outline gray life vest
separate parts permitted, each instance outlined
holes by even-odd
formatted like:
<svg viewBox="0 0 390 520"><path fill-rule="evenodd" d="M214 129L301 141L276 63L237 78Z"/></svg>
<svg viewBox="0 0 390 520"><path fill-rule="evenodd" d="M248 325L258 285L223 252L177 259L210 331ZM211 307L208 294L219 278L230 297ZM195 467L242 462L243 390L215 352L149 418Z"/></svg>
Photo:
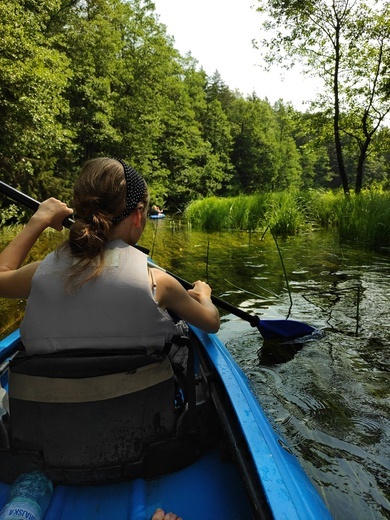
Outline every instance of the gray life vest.
<svg viewBox="0 0 390 520"><path fill-rule="evenodd" d="M31 290L21 328L21 338L28 354L40 354L61 351L68 349L117 349L142 348L160 350L176 335L181 335L186 332L186 325L180 322L176 325L167 312L160 308L153 295L148 274L147 255L118 239L109 243L105 256L105 266L101 275L85 283L71 295L64 291L65 276L73 260L65 249L51 253L42 261L33 277Z"/></svg>

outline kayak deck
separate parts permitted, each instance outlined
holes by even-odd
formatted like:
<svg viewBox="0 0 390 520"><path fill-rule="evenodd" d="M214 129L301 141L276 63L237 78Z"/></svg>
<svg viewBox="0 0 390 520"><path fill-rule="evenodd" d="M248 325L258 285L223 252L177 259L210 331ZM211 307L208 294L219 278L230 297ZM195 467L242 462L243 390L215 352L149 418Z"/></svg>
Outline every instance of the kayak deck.
<svg viewBox="0 0 390 520"><path fill-rule="evenodd" d="M186 520L222 518L226 520L274 519L303 520L330 520L331 516L320 496L281 436L272 427L251 390L249 382L225 347L217 336L204 333L191 327L199 343L197 348L200 364L205 371L209 390L225 437L192 464L178 471L151 479L135 478L112 484L82 485L56 485L51 503L45 516L46 520L102 519L113 518L137 520L149 520L157 507L179 514ZM12 353L19 343L19 335L17 331L0 343L1 361ZM0 483L0 507L5 501L9 485ZM2 380L3 388L7 388L5 373Z"/></svg>
<svg viewBox="0 0 390 520"><path fill-rule="evenodd" d="M149 520L157 507L180 514L185 520L214 519L226 519L249 520L253 517L249 508L243 487L232 463L222 461L218 453L214 451L184 470L149 481L142 479L108 485L88 486L55 486L52 500L44 520L105 520L112 518L138 520ZM0 506L5 502L7 492L10 486L5 484L0 484Z"/></svg>

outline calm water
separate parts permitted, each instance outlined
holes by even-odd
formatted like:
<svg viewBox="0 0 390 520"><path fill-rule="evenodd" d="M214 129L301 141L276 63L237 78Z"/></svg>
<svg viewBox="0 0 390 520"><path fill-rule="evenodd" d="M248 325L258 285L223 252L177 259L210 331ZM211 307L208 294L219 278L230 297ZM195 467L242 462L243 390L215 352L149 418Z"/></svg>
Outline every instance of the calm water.
<svg viewBox="0 0 390 520"><path fill-rule="evenodd" d="M214 294L248 311L267 318L290 317L317 327L320 333L304 342L280 345L264 343L259 332L248 324L232 315L223 315L220 336L250 379L254 390L270 419L288 441L306 471L322 494L335 519L358 520L390 518L389 456L390 418L389 379L390 331L390 257L341 244L333 234L318 232L278 241L281 254L270 234L226 233L208 234L189 230L185 224L168 219L149 222L141 244L150 248L157 263L187 280L206 279L212 285ZM3 335L18 322L25 302L1 302L0 329ZM40 254L55 242L55 233L49 234L36 253ZM2 241L9 240L4 233Z"/></svg>

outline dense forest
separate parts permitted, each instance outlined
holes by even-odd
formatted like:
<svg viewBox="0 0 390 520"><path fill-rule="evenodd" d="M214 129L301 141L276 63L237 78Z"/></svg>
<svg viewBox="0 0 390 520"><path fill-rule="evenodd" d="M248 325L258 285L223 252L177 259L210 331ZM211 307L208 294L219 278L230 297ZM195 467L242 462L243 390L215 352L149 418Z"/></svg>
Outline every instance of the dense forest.
<svg viewBox="0 0 390 520"><path fill-rule="evenodd" d="M69 201L73 181L85 159L101 155L124 158L144 175L151 189L152 200L172 212L181 211L191 200L212 196L231 196L296 188L345 188L345 181L354 182L358 171L362 172L360 188L380 183L386 190L390 182L389 149L390 137L384 116L378 125L371 111L357 111L358 101L364 97L363 89L343 110L342 99L352 99L355 86L337 77L337 87L345 87L337 100L338 140L335 145L334 97L327 103L323 100L303 114L281 100L273 105L253 94L245 98L240 92L231 90L217 71L209 78L194 57L180 55L157 14L153 2L145 0L1 0L0 12L0 178L39 200L53 195ZM390 23L371 17L370 31L382 29L381 64L376 69L382 107L389 101L388 65L390 61L387 46ZM299 25L307 14L303 7L317 3L312 1L286 3L275 1L265 3L282 22L281 12ZM361 58L362 49L356 43L355 50L349 45L348 64ZM360 77L370 74L369 68L358 61ZM339 147L344 152L341 172ZM362 146L367 144L362 161Z"/></svg>

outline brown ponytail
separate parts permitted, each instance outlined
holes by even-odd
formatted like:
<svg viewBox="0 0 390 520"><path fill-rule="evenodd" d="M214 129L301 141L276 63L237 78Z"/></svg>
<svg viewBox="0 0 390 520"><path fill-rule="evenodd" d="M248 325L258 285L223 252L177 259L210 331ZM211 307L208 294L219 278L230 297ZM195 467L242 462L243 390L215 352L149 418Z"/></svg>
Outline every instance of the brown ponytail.
<svg viewBox="0 0 390 520"><path fill-rule="evenodd" d="M104 254L106 245L109 240L114 217L123 213L126 207L126 193L127 187L123 167L121 163L114 159L106 158L98 158L87 161L83 167L74 187L74 206L76 221L71 227L68 241L64 245L75 260L67 274L65 285L67 292L71 292L85 283L99 275L104 267ZM147 191L145 183L145 199L147 199Z"/></svg>

